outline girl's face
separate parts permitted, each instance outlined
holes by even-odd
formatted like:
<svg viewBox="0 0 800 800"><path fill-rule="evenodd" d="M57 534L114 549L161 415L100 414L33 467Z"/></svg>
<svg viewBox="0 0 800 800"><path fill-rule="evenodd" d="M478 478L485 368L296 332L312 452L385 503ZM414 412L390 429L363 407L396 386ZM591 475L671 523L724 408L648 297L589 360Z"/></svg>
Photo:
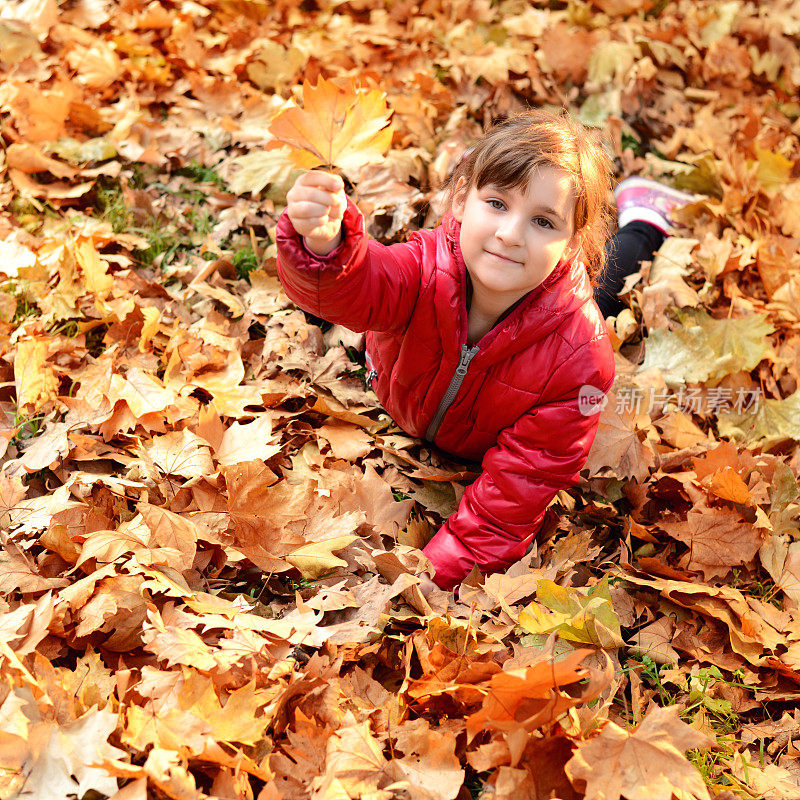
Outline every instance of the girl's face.
<svg viewBox="0 0 800 800"><path fill-rule="evenodd" d="M577 253L577 237L574 230L575 197L570 176L561 169L547 165L538 169L526 188L501 189L492 185L466 190L462 178L457 186L452 211L454 218L461 222L460 243L463 257L475 291L480 293L484 300L510 306L544 281L561 261Z"/></svg>

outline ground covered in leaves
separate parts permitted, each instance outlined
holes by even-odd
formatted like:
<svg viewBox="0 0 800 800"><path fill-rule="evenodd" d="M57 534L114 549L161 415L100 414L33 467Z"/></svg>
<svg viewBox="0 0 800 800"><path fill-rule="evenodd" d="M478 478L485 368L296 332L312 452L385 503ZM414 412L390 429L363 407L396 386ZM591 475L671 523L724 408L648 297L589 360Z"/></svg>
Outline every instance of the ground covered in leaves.
<svg viewBox="0 0 800 800"><path fill-rule="evenodd" d="M0 397L0 796L53 799L370 798L537 800L799 797L800 545L798 490L800 423L800 151L800 9L796 2L679 0L339 2L25 0L0 7L0 319L2 390ZM386 93L394 127L390 152L377 164L350 159L344 172L376 238L391 242L436 219L442 178L487 121L530 105L563 106L606 133L620 176L641 172L703 195L682 214L682 227L628 288L629 308L609 322L618 356L617 377L582 484L557 498L535 550L505 575L471 575L457 594L420 595L421 546L456 505L477 465L453 462L397 429L365 388L357 340L291 307L274 276L273 229L295 170L282 148L267 149L270 121L307 79L346 78Z"/></svg>

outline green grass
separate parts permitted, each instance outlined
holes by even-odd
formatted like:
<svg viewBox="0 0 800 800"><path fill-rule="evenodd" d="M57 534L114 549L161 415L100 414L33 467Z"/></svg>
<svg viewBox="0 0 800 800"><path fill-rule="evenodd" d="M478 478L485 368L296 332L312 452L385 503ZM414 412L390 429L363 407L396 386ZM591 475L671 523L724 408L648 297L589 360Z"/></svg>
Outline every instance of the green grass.
<svg viewBox="0 0 800 800"><path fill-rule="evenodd" d="M717 683L752 691L755 688L735 679L726 679L719 668L715 666L700 669L696 674L688 676L686 684L674 690L669 690L662 680L661 671L665 666L657 663L649 656L645 654L639 663L633 662L632 667L626 666L625 671L641 666L640 675L657 693L661 706L679 704L683 706L680 716L687 721L691 721L699 709L703 708L716 730L722 733L731 733L739 727L739 720L729 701L713 697L711 693Z"/></svg>
<svg viewBox="0 0 800 800"><path fill-rule="evenodd" d="M14 291L12 293L16 298L17 303L15 313L11 323L17 325L21 324L24 320L36 316L40 316L41 312L37 305L31 302L25 294ZM15 290L19 285L15 285Z"/></svg>
<svg viewBox="0 0 800 800"><path fill-rule="evenodd" d="M644 155L644 150L639 140L634 135L627 131L623 131L621 135L621 141L622 149L630 149L635 155L640 157Z"/></svg>
<svg viewBox="0 0 800 800"><path fill-rule="evenodd" d="M332 576L336 573L332 571L313 578L303 578L297 579L288 574L282 573L275 574L271 573L262 575L261 579L249 584L246 590L243 592L248 599L252 601L259 601L267 590L270 579L274 577L289 591L293 592L302 591L313 588L320 582Z"/></svg>
<svg viewBox="0 0 800 800"><path fill-rule="evenodd" d="M36 436L41 430L44 422L46 418L46 414L28 415L22 415L15 411L14 423L14 427L18 429L16 435L11 439L10 443L19 448L24 442Z"/></svg>
<svg viewBox="0 0 800 800"><path fill-rule="evenodd" d="M118 182L107 178L99 179L94 196L94 205L100 217L110 223L115 233L133 233L147 240L148 246L133 253L141 264L150 266L157 260L162 267L170 264L180 251L190 252L201 245L213 228L215 221L210 210L202 204L208 193L199 187L189 186L176 191L157 181L148 181L142 169L132 173L131 185L152 187L168 192L185 201L190 207L182 213L191 230L187 232L179 231L172 221L161 216L150 220L148 225L136 226L132 213L125 201L122 189ZM224 187L224 183L214 170L194 163L175 172L195 182L211 183Z"/></svg>
<svg viewBox="0 0 800 800"><path fill-rule="evenodd" d="M684 685L676 685L675 689L668 687L662 679L661 671L673 665L660 665L645 654L640 660L630 659L622 669L624 673L638 668L641 679L656 692L656 701L663 707L674 705L680 706L680 718L688 724L694 722L699 712L704 714L704 724L713 731L715 742L714 748L687 750L687 759L697 768L706 784L721 790L725 788L748 798L752 796L743 784L728 772L730 763L740 745L735 736L742 723L729 701L713 696L715 685L722 684L751 691L755 688L744 683L741 675L734 673L727 679L716 665L700 669L693 675L689 675ZM627 716L627 702L622 698Z"/></svg>
<svg viewBox="0 0 800 800"><path fill-rule="evenodd" d="M731 775L725 772L728 766L726 762L735 756L735 741L732 736L728 737L722 737L718 736L716 749L702 749L690 750L686 752L687 760L694 765L702 777L705 785L721 790L726 789L730 790L742 787ZM753 796L748 793L741 796L748 797Z"/></svg>
<svg viewBox="0 0 800 800"><path fill-rule="evenodd" d="M645 17L650 18L658 18L660 15L666 8L669 4L671 0L658 0L651 9L646 12Z"/></svg>
<svg viewBox="0 0 800 800"><path fill-rule="evenodd" d="M332 576L336 573L333 571L323 574L315 578L301 578L299 581L292 578L288 578L288 586L294 591L303 591L303 590L315 587L317 583Z"/></svg>
<svg viewBox="0 0 800 800"><path fill-rule="evenodd" d="M10 204L10 211L20 226L30 233L35 234L39 232L48 220L59 220L63 218L60 210L56 208L48 201L40 199L15 197Z"/></svg>
<svg viewBox="0 0 800 800"><path fill-rule="evenodd" d="M249 281L249 274L259 266L258 258L251 245L237 251L234 255L232 260L237 276L241 279Z"/></svg>
<svg viewBox="0 0 800 800"><path fill-rule="evenodd" d="M174 174L189 178L196 183L209 183L214 184L218 189L226 189L226 184L213 167L206 167L193 159L188 165L178 169Z"/></svg>
<svg viewBox="0 0 800 800"><path fill-rule="evenodd" d="M106 177L101 177L96 184L95 199L95 206L100 211L102 218L110 223L115 233L122 233L132 229L133 219L132 213L125 202L122 190L118 183Z"/></svg>
<svg viewBox="0 0 800 800"><path fill-rule="evenodd" d="M741 574L741 570L733 567L732 577L728 585L737 589L748 595L758 599L765 603L770 603L780 610L784 609L780 593L780 588L774 584L774 582L767 578L755 578L749 581Z"/></svg>
<svg viewBox="0 0 800 800"><path fill-rule="evenodd" d="M182 245L175 235L174 231L170 230L168 226L157 220L153 220L151 225L146 229L134 228L128 229L142 236L148 241L149 245L146 249L134 251L136 256L144 265L152 265L160 257L160 266L165 266L170 263Z"/></svg>
<svg viewBox="0 0 800 800"><path fill-rule="evenodd" d="M47 329L48 334L53 336L58 335L64 336L66 338L73 339L79 334L79 322L75 319L67 319L53 325Z"/></svg>
<svg viewBox="0 0 800 800"><path fill-rule="evenodd" d="M148 240L149 247L135 251L135 255L144 265L152 264L158 256L163 255L168 263L169 259L177 251L179 244L174 235L161 219L153 219L149 225L144 227L134 225L133 214L125 202L121 186L117 182L107 179L98 181L95 197L95 206L103 219L110 223L115 233L134 233Z"/></svg>
<svg viewBox="0 0 800 800"><path fill-rule="evenodd" d="M465 777L464 786L469 793L472 800L478 800L484 787L484 782L479 775L475 774L472 770L468 768L467 773Z"/></svg>

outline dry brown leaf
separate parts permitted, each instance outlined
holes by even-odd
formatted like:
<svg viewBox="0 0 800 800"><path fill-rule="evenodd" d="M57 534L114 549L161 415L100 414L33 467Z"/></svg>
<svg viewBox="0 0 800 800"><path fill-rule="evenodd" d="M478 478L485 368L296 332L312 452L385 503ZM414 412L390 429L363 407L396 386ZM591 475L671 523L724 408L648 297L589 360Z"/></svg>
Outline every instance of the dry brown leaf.
<svg viewBox="0 0 800 800"><path fill-rule="evenodd" d="M243 462L259 460L267 461L273 456L280 452L281 448L276 442L272 432L272 420L269 414L259 415L253 422L245 423L236 422L227 428L216 450L215 456L219 464L223 466L229 466Z"/></svg>
<svg viewBox="0 0 800 800"><path fill-rule="evenodd" d="M47 156L37 147L32 144L11 144L6 151L6 162L9 168L16 169L26 173L48 172L59 178L74 178L78 172L73 168Z"/></svg>
<svg viewBox="0 0 800 800"><path fill-rule="evenodd" d="M210 450L206 441L186 429L181 431L173 431L163 435L154 437L144 444L143 448L147 455L165 474L181 476L188 479L196 478L213 474L215 470Z"/></svg>
<svg viewBox="0 0 800 800"><path fill-rule="evenodd" d="M676 705L666 709L652 706L641 724L631 731L627 731L612 722L608 723L597 737L579 746L566 768L567 773L574 786L584 786L586 800L619 800L622 796L628 800L670 800L676 794L697 800L711 800L699 771L682 755L687 749L712 747L713 741L678 718L679 709Z"/></svg>
<svg viewBox="0 0 800 800"><path fill-rule="evenodd" d="M48 634L53 617L54 607L54 601L52 593L48 591L34 604L30 603L22 604L13 611L0 615L0 638L21 659L33 653L42 641Z"/></svg>
<svg viewBox="0 0 800 800"><path fill-rule="evenodd" d="M388 786L391 782L387 771L388 763L383 754L383 748L370 729L369 722L357 723L349 711L345 716L342 727L327 740L325 773L311 783L312 792L309 796L317 800L333 796L335 792L345 791L348 797L361 796L368 793L374 797L388 800L386 792L375 792Z"/></svg>
<svg viewBox="0 0 800 800"><path fill-rule="evenodd" d="M343 549L359 538L354 534L333 536L332 538L308 544L294 550L285 557L287 562L291 564L299 570L303 578L317 578L333 571L340 567L346 567L348 562L332 554ZM352 529L358 526L363 519L363 515L353 512L331 519L331 524L342 530Z"/></svg>
<svg viewBox="0 0 800 800"><path fill-rule="evenodd" d="M358 458L365 456L374 448L373 440L366 431L353 425L343 424L325 424L318 429L318 435L330 444L331 450L335 457L348 461L354 461Z"/></svg>
<svg viewBox="0 0 800 800"><path fill-rule="evenodd" d="M407 723L398 731L393 747L396 756L389 763L388 770L396 780L404 782L408 787L407 791L420 800L455 800L464 781L464 772L455 754L456 738L450 731L433 729L426 720L419 719ZM398 757L397 751L403 752L403 757Z"/></svg>
<svg viewBox="0 0 800 800"><path fill-rule="evenodd" d="M56 577L46 577L40 574L29 556L13 542L8 542L0 553L0 592L7 595L19 590L23 595L44 592L50 589L58 588L68 585L69 581L64 578Z"/></svg>
<svg viewBox="0 0 800 800"><path fill-rule="evenodd" d="M597 433L586 464L590 476L597 474L605 468L610 468L614 474L621 478L634 478L641 483L648 477L650 469L655 463L652 447L639 433L637 415L630 411L617 411L618 396L612 391L608 396L608 402L601 412Z"/></svg>
<svg viewBox="0 0 800 800"><path fill-rule="evenodd" d="M192 520L163 508L147 504L140 504L137 509L150 532L149 547L166 547L175 549L180 555L181 563L185 569L190 569L193 563L197 549L197 540L202 537L202 532Z"/></svg>
<svg viewBox="0 0 800 800"><path fill-rule="evenodd" d="M29 472L34 472L46 468L54 468L68 453L71 448L71 444L68 437L71 427L68 423L48 421L43 428L24 449L20 459L22 466Z"/></svg>
<svg viewBox="0 0 800 800"><path fill-rule="evenodd" d="M688 569L701 571L706 580L726 575L731 567L748 563L753 559L764 541L763 533L753 525L742 520L738 513L727 509L696 507L689 511L685 521L675 522L660 522L659 526L671 536L687 545L690 549L684 562Z"/></svg>
<svg viewBox="0 0 800 800"><path fill-rule="evenodd" d="M720 471L715 473L708 484L709 488L716 496L729 501L745 505L754 505L753 498L747 486L742 479L737 471L732 467L726 467Z"/></svg>

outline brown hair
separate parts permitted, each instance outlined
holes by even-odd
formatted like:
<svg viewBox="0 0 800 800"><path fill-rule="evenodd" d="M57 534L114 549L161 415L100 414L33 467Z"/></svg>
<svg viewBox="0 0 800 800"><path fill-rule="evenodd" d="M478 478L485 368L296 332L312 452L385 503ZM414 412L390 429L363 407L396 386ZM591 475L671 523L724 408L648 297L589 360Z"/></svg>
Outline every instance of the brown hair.
<svg viewBox="0 0 800 800"><path fill-rule="evenodd" d="M533 109L515 116L492 127L462 159L448 178L446 185L448 204L452 207L459 179L464 178L463 185L467 191L473 187L479 189L491 184L503 189L526 187L539 167L547 165L561 169L571 176L576 199L573 223L580 245L580 257L586 266L593 284L605 264L605 244L610 232L610 213L609 196L611 172L611 161L604 149L598 134L589 130L563 112L556 114Z"/></svg>

